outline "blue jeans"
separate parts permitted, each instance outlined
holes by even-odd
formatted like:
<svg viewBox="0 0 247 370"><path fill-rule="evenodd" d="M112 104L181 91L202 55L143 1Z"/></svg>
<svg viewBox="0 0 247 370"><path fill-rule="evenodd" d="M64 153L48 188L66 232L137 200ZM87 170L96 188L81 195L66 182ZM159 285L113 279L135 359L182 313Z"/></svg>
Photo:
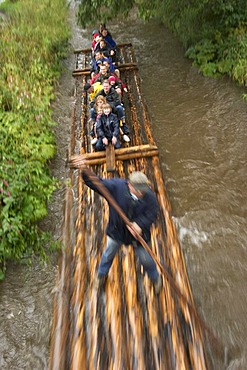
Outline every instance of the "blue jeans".
<svg viewBox="0 0 247 370"><path fill-rule="evenodd" d="M121 105L117 105L114 110L116 111L117 115L119 120L124 120L125 118L125 114L124 109Z"/></svg>
<svg viewBox="0 0 247 370"><path fill-rule="evenodd" d="M97 113L95 108L91 108L90 111L90 117L93 122L95 122L97 117Z"/></svg>
<svg viewBox="0 0 247 370"><path fill-rule="evenodd" d="M120 248L122 244L122 242L115 240L108 236L107 237L107 243L106 248L103 253L99 266L98 271L98 275L99 277L107 275L116 254ZM140 262L143 266L149 277L153 282L157 281L159 275L157 269L156 265L152 258L149 254L141 245L137 243L134 249L135 256L139 259Z"/></svg>

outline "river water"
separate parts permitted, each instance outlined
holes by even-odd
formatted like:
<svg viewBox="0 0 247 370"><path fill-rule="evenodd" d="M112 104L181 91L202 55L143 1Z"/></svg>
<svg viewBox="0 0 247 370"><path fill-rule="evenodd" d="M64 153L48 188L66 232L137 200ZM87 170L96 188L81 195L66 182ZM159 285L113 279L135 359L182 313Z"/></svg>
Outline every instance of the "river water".
<svg viewBox="0 0 247 370"><path fill-rule="evenodd" d="M247 104L242 101L243 88L236 87L228 78L218 79L205 78L199 74L197 69L191 65L190 61L184 58L184 50L177 40L163 26L152 24L145 25L140 22L136 22L125 27L121 25L112 30L122 29L124 33L118 38L133 43L142 80L142 86L153 124L153 132L158 144L165 182L182 246L197 307L220 340L228 352L228 369L247 370L247 233L246 229L247 207L246 195L247 173L247 138L246 121Z"/></svg>
<svg viewBox="0 0 247 370"><path fill-rule="evenodd" d="M236 87L232 82L225 78L219 80L202 77L184 56L184 51L177 39L161 25L143 23L134 19L123 22L108 25L117 42L132 42L134 47L142 83L142 90L149 109L154 136L157 142L167 191L172 205L172 211L184 254L197 307L226 349L228 361L227 370L247 370L247 290L246 286L247 274L247 242L246 219L247 213L246 190L247 175L246 162L247 157L246 104L242 100L243 88ZM11 265L8 270L5 281L0 284L0 369L46 369L48 365L49 338L53 293L57 268L55 263L45 266L35 264L33 268ZM65 64L65 71L61 80L54 109L54 114L59 126L56 132L58 144L58 153L52 164L53 174L63 182L66 177L65 163L70 134L71 110L74 83L71 73L74 68L74 57L72 52ZM49 216L44 222L45 227L51 230L56 238L60 236L62 221L62 204L64 190L56 192ZM71 49L85 48L90 46L90 30L81 30L74 24ZM216 357L215 369L220 370ZM73 8L70 20L73 20Z"/></svg>

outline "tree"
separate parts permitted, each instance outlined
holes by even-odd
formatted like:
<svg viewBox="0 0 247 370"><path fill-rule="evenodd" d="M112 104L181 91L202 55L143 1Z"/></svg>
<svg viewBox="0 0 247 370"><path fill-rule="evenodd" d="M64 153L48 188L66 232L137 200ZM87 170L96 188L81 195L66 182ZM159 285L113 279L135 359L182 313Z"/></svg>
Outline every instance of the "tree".
<svg viewBox="0 0 247 370"><path fill-rule="evenodd" d="M173 32L176 33L186 49L186 56L194 60L194 64L198 65L202 73L209 76L214 76L222 74L227 74L242 85L247 85L247 0L155 0L151 1L147 0L106 0L102 6L102 1L98 0L81 0L78 15L78 19L82 26L104 22L114 19L120 14L126 17L132 8L136 8L138 16L147 21L152 18L162 22Z"/></svg>

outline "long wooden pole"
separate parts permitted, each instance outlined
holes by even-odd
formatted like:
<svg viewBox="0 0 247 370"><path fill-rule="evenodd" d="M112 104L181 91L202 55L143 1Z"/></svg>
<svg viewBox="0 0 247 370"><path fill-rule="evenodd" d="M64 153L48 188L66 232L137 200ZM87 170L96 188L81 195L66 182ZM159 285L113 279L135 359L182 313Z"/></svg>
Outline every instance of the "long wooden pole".
<svg viewBox="0 0 247 370"><path fill-rule="evenodd" d="M56 291L55 289L54 308L54 318L52 327L51 338L50 362L49 367L50 370L60 370L66 368L67 356L68 355L66 351L69 339L69 328L70 324L69 319L69 313L70 309L69 305L70 285L70 269L72 257L72 253L71 240L72 236L71 229L71 210L73 202L73 194L71 189L67 188L65 206L65 217L63 231L63 242L66 248L61 251L61 258L59 266L59 278Z"/></svg>

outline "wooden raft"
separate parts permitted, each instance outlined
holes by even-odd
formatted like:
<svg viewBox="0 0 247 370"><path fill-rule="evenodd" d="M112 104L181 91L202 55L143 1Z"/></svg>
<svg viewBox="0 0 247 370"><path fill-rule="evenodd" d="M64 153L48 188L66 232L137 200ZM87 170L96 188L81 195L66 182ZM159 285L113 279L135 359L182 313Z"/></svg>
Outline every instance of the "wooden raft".
<svg viewBox="0 0 247 370"><path fill-rule="evenodd" d="M153 286L134 257L132 247L123 247L114 260L104 289L96 287L95 280L98 266L106 241L104 232L108 218L108 205L104 199L84 185L79 171L82 158L100 176L108 178L113 177L127 178L133 170L140 170L145 172L151 182L159 203L159 217L157 223L153 226L151 246L159 260L172 277L184 296L193 304L193 298L184 260L171 214L171 207L166 194L158 156L158 150L151 131L151 125L146 107L141 93L140 82L137 69L123 69L121 71L121 78L126 84L128 88L124 103L126 114L126 120L130 129L131 142L129 146L114 151L115 159L114 164L106 162L106 152L93 152L90 142L89 109L87 93L83 93L83 86L87 80L87 74L80 74L75 77L75 102L71 127L72 136L69 151L69 158L75 165L67 167L70 184L66 191L63 241L64 245L59 266L58 279L54 302L54 312L51 335L50 369L84 369L149 370L154 369L175 370L204 370L209 368L207 361L204 340L200 326L186 303L178 297L166 279L163 276L163 286L158 297L154 293ZM118 47L122 64L135 63L134 52L131 44L124 44ZM75 51L76 68L85 69L89 67L90 50ZM113 172L108 171L110 166Z"/></svg>

